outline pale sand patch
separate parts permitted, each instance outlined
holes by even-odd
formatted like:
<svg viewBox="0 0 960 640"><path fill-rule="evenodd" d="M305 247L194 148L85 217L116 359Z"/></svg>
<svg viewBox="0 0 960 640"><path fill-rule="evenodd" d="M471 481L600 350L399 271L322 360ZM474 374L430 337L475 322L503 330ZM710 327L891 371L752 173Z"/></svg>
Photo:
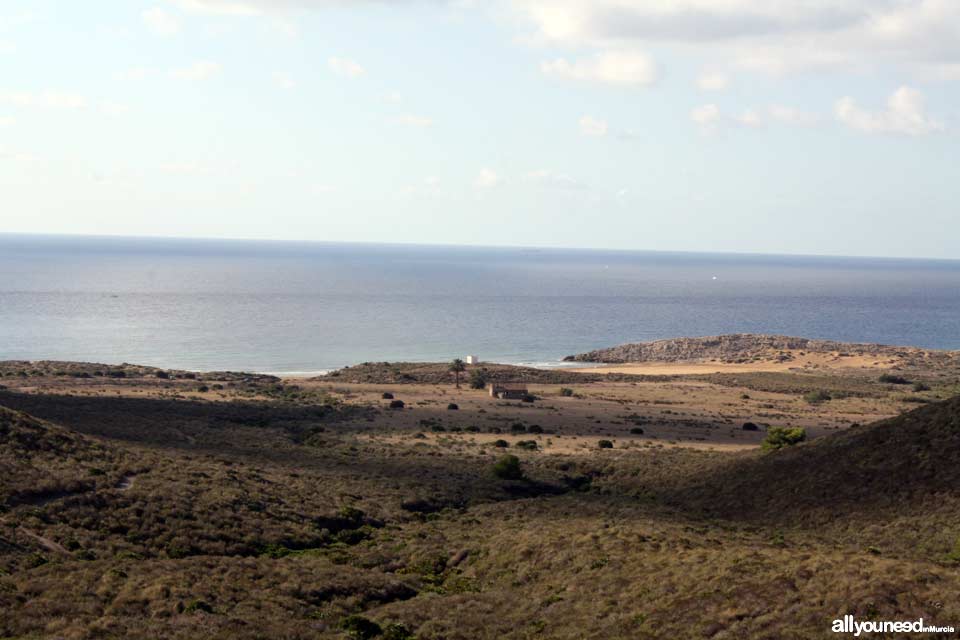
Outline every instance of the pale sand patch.
<svg viewBox="0 0 960 640"><path fill-rule="evenodd" d="M793 359L785 361L767 359L744 363L704 362L652 362L613 364L571 368L566 370L585 373L608 374L614 373L644 375L687 375L721 373L774 372L827 370L838 369L882 369L898 363L897 359L867 355L849 355L810 353L801 354L793 352Z"/></svg>
<svg viewBox="0 0 960 640"><path fill-rule="evenodd" d="M419 438L408 434L363 434L360 438L387 444L398 444L415 445L419 443L435 446L443 444L486 446L490 451L506 453L516 451L515 446L516 442L533 440L537 442L539 453L554 455L568 455L590 453L601 455L615 451L642 451L654 448L684 448L702 450L731 451L740 451L758 448L758 444L737 443L669 441L642 437L623 437L586 435L528 434L444 433L424 433L424 438ZM611 440L614 444L614 449L600 449L597 443L601 440ZM497 448L492 446L495 441L503 439L509 443L511 447Z"/></svg>

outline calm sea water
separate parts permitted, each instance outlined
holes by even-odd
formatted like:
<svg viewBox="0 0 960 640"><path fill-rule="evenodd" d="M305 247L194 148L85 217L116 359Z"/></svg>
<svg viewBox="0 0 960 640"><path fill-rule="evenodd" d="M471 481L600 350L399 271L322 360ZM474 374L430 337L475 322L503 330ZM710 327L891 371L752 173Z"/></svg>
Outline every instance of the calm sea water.
<svg viewBox="0 0 960 640"><path fill-rule="evenodd" d="M517 249L0 235L0 359L52 359L134 363L201 370L234 369L273 372L313 372L371 360L446 360L469 353L497 362L553 364L565 355L624 342L736 332L777 333L811 337L960 349L960 261L937 261L569 250Z"/></svg>

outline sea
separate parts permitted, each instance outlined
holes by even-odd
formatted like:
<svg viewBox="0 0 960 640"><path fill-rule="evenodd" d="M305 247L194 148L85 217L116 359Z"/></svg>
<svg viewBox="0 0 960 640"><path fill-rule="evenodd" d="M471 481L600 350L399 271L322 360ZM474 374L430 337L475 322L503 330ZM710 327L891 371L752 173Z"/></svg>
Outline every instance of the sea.
<svg viewBox="0 0 960 640"><path fill-rule="evenodd" d="M295 375L325 372L351 364L385 361L443 361L474 354L483 361L561 367L563 356L618 344L675 337L749 332L960 350L960 261L674 252L363 244L0 234L0 360L62 360L137 364L202 371L237 370Z"/></svg>

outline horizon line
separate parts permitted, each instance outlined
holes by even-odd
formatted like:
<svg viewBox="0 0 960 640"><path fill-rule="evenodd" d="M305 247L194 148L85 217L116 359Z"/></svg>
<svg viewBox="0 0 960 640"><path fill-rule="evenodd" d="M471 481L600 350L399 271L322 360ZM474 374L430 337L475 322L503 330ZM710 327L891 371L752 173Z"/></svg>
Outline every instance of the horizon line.
<svg viewBox="0 0 960 640"><path fill-rule="evenodd" d="M331 240L272 238L258 238L223 236L189 236L138 234L84 233L61 233L9 231L0 230L0 236L18 236L79 239L171 240L209 242L240 242L303 245L361 245L365 246L438 248L540 250L627 253L680 254L757 257L775 257L898 260L935 262L959 262L960 258L851 254L780 253L756 251L715 251L680 249L666 249L594 247L554 245L500 245L436 242L387 242L352 240Z"/></svg>

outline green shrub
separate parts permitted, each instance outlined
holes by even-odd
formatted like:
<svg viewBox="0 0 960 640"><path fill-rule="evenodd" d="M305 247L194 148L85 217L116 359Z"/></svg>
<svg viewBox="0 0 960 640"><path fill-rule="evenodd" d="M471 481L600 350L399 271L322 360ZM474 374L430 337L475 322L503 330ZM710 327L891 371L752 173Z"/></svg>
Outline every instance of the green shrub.
<svg viewBox="0 0 960 640"><path fill-rule="evenodd" d="M537 434L541 434L544 432L543 428L539 425L531 425L527 430L528 433Z"/></svg>
<svg viewBox="0 0 960 640"><path fill-rule="evenodd" d="M878 377L878 381L882 383L902 385L910 384L911 382L907 379L901 376L887 373L885 373Z"/></svg>
<svg viewBox="0 0 960 640"><path fill-rule="evenodd" d="M914 383L912 388L914 392L921 392L930 390L930 386L925 383L921 381L918 381Z"/></svg>
<svg viewBox="0 0 960 640"><path fill-rule="evenodd" d="M612 441L604 439L598 441L598 447L602 449L611 449L615 446Z"/></svg>
<svg viewBox="0 0 960 640"><path fill-rule="evenodd" d="M509 445L508 441L501 439L497 439L493 444L494 447L501 448L505 448L509 446Z"/></svg>
<svg viewBox="0 0 960 640"><path fill-rule="evenodd" d="M561 388L560 391L560 395L564 397L571 397L575 394L574 393L573 389L567 388Z"/></svg>
<svg viewBox="0 0 960 640"><path fill-rule="evenodd" d="M190 614L200 612L213 613L213 607L205 601L197 599L192 601L185 606L184 613Z"/></svg>
<svg viewBox="0 0 960 640"><path fill-rule="evenodd" d="M486 387L488 380L485 370L473 370L470 375L469 380L469 386L473 389L483 389Z"/></svg>
<svg viewBox="0 0 960 640"><path fill-rule="evenodd" d="M949 563L960 565L960 537L958 537L955 542L952 550L947 554L946 559Z"/></svg>
<svg viewBox="0 0 960 640"><path fill-rule="evenodd" d="M630 433L634 435L640 435L644 434L644 429L641 427L633 427L630 429Z"/></svg>
<svg viewBox="0 0 960 640"><path fill-rule="evenodd" d="M356 640L367 640L375 637L381 634L383 630L377 623L359 615L350 615L343 619L340 624L340 628L347 632L350 636Z"/></svg>
<svg viewBox="0 0 960 640"><path fill-rule="evenodd" d="M43 565L48 563L48 559L41 553L35 552L27 557L26 562L26 566L29 568L35 568Z"/></svg>
<svg viewBox="0 0 960 640"><path fill-rule="evenodd" d="M832 396L827 392L823 390L818 390L814 391L810 391L803 396L805 401L811 404L819 404L831 400Z"/></svg>
<svg viewBox="0 0 960 640"><path fill-rule="evenodd" d="M493 472L495 476L502 479L513 480L522 479L524 475L521 466L520 461L516 456L507 454L501 457L493 466Z"/></svg>
<svg viewBox="0 0 960 640"><path fill-rule="evenodd" d="M455 403L449 403L447 406L447 410L456 411L454 410L459 410L459 406Z"/></svg>
<svg viewBox="0 0 960 640"><path fill-rule="evenodd" d="M763 450L777 450L787 446L791 446L797 444L806 440L806 432L804 428L770 427L767 432L767 435L762 444Z"/></svg>
<svg viewBox="0 0 960 640"><path fill-rule="evenodd" d="M513 433L527 433L527 427L521 423L512 423L509 430Z"/></svg>
<svg viewBox="0 0 960 640"><path fill-rule="evenodd" d="M401 623L390 623L383 629L383 640L414 640L415 636L406 626Z"/></svg>
<svg viewBox="0 0 960 640"><path fill-rule="evenodd" d="M404 401L400 400L392 400L389 405L389 409L396 409L394 410L404 409L405 405Z"/></svg>
<svg viewBox="0 0 960 640"><path fill-rule="evenodd" d="M516 442L514 446L521 449L528 450L537 450L538 446L537 442L533 440L521 440Z"/></svg>
<svg viewBox="0 0 960 640"><path fill-rule="evenodd" d="M339 517L349 521L355 524L361 523L366 515L365 512L353 506L345 505L339 509L337 513Z"/></svg>

